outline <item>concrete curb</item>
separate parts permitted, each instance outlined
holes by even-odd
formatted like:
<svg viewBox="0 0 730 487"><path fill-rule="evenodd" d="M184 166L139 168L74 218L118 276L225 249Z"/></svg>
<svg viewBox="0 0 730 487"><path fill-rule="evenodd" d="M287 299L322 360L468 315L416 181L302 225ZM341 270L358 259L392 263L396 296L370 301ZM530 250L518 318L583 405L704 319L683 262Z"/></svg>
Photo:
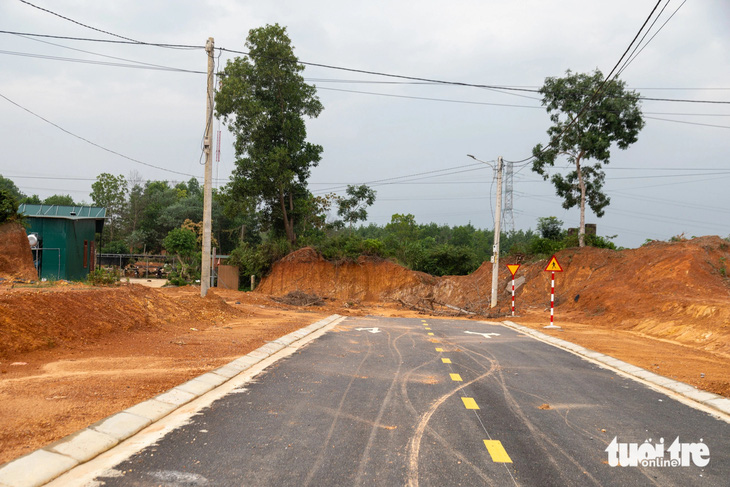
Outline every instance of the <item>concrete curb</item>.
<svg viewBox="0 0 730 487"><path fill-rule="evenodd" d="M333 323L345 318L336 314L279 338L219 368L195 378L155 397L106 418L60 440L12 461L0 466L0 487L37 487L47 483L66 472L108 450L179 408L231 379L249 368L292 344Z"/></svg>
<svg viewBox="0 0 730 487"><path fill-rule="evenodd" d="M604 354L599 353L567 341L509 321L499 322L488 322L484 321L481 323L503 325L580 356L586 357L593 361L649 384L656 388L666 390L683 397L686 401L700 405L712 411L730 416L730 399L710 392L704 391L685 383L659 375Z"/></svg>

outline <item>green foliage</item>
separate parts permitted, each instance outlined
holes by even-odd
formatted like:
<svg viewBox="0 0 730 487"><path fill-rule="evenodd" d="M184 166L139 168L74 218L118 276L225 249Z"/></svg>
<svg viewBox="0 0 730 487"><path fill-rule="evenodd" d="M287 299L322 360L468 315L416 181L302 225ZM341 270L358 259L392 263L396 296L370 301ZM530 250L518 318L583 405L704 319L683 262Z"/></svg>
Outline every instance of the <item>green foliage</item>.
<svg viewBox="0 0 730 487"><path fill-rule="evenodd" d="M42 201L42 204L47 205L74 206L77 206L70 195L62 195L56 194L58 195L53 195L48 197Z"/></svg>
<svg viewBox="0 0 730 487"><path fill-rule="evenodd" d="M163 241L163 246L171 253L186 257L191 256L197 249L197 236L195 232L191 230L182 228L175 228L169 232Z"/></svg>
<svg viewBox="0 0 730 487"><path fill-rule="evenodd" d="M108 173L103 173L97 176L97 180L92 185L92 191L90 195L95 205L106 208L107 221L104 228L104 234L101 240L114 241L114 234L120 223L119 220L122 215L126 201L127 187L126 179L122 175L114 176Z"/></svg>
<svg viewBox="0 0 730 487"><path fill-rule="evenodd" d="M13 181L0 175L0 191L6 190L16 201L21 202L26 197L15 184Z"/></svg>
<svg viewBox="0 0 730 487"><path fill-rule="evenodd" d="M87 282L92 285L97 286L115 286L119 284L119 276L115 270L109 270L102 268L98 268L90 272L87 278Z"/></svg>
<svg viewBox="0 0 730 487"><path fill-rule="evenodd" d="M563 222L556 217L552 216L548 217L544 217L538 218L537 230L543 239L556 240L560 240L563 235L563 229L562 231Z"/></svg>
<svg viewBox="0 0 730 487"><path fill-rule="evenodd" d="M0 224L8 222L13 222L22 220L22 216L18 213L19 205L17 200L13 193L6 189L0 189Z"/></svg>
<svg viewBox="0 0 730 487"><path fill-rule="evenodd" d="M184 228L175 228L169 232L163 241L163 246L172 254L177 256L180 267L170 274L169 281L176 285L182 285L191 282L195 279L200 277L200 272L196 262L200 262L200 254L197 250L198 246L196 233L192 230Z"/></svg>
<svg viewBox="0 0 730 487"><path fill-rule="evenodd" d="M365 221L367 218L367 207L371 206L375 203L376 192L366 185L362 185L358 186L348 185L346 191L348 198L339 198L338 205L338 215L342 217L343 221L351 226L358 221Z"/></svg>
<svg viewBox="0 0 730 487"><path fill-rule="evenodd" d="M120 240L117 240L110 242L103 246L100 253L109 254L125 254L129 253L129 248L125 242Z"/></svg>
<svg viewBox="0 0 730 487"><path fill-rule="evenodd" d="M318 165L323 147L307 142L304 117L316 118L324 108L316 96L316 88L305 83L301 73L305 69L295 55L285 27L275 24L250 30L246 42L247 57L230 60L223 71L221 86L215 97L217 117L221 117L235 137L236 166L230 185L231 198L249 205L252 201L261 206L260 217L267 228L284 233L291 245L296 241L295 222L301 215L301 207L310 195L305 186L312 167Z"/></svg>
<svg viewBox="0 0 730 487"><path fill-rule="evenodd" d="M556 189L557 195L563 198L563 207L567 209L579 205L581 213L580 239L584 234L585 208L586 202L597 216L601 217L610 200L603 192L605 176L601 166L610 163L610 147L615 144L621 149L625 149L638 140L638 134L644 125L638 93L626 89L625 82L614 79L604 84L603 74L597 69L592 75L568 72L564 78L547 77L540 92L543 96L542 103L546 107L553 125L547 130L551 142L546 146L539 144L533 148L533 171L541 175L546 180L550 178ZM566 175L556 173L549 177L548 168L554 166L559 155L567 156L568 162L576 168ZM593 165L587 164L586 160L595 160Z"/></svg>

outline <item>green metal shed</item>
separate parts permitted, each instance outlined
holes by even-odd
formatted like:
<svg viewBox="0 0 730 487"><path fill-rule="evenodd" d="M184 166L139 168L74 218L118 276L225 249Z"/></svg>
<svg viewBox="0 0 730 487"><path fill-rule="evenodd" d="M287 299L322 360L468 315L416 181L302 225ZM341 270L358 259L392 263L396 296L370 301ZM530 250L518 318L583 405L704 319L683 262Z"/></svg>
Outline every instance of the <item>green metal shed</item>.
<svg viewBox="0 0 730 487"><path fill-rule="evenodd" d="M107 209L100 207L20 204L19 212L27 217L29 226L26 230L29 235L34 234L39 242L32 250L40 278L53 279L84 280L94 268L96 251L96 234L101 234Z"/></svg>

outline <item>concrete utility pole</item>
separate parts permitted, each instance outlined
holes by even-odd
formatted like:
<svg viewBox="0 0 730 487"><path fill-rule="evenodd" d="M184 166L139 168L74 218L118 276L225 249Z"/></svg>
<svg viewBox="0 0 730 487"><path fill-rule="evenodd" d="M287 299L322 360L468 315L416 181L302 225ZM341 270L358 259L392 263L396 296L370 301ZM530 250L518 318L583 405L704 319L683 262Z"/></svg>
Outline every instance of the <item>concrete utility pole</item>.
<svg viewBox="0 0 730 487"><path fill-rule="evenodd" d="M502 194L502 183L503 161L501 155L497 161L497 189L495 215L495 225L494 234L493 255L492 262L493 266L492 271L492 284L491 303L490 307L493 308L497 306L499 263L501 224ZM468 153L467 156L479 162L481 162L493 167L491 163L480 160Z"/></svg>
<svg viewBox="0 0 730 487"><path fill-rule="evenodd" d="M211 274L211 235L212 201L212 129L214 98L214 40L211 36L206 43L205 50L208 56L207 74L206 125L204 140L205 165L204 178L203 234L201 272L201 297L205 297L210 286Z"/></svg>

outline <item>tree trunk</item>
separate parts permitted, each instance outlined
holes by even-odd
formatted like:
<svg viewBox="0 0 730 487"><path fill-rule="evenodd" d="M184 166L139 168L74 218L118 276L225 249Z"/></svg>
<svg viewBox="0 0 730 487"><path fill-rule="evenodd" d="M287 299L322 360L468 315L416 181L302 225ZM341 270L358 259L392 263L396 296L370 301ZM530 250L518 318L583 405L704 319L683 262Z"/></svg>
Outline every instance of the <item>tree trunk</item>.
<svg viewBox="0 0 730 487"><path fill-rule="evenodd" d="M584 181L580 164L580 160L584 154L583 150L576 158L576 165L579 187L581 192L580 205L580 214L579 237L579 247L585 247L585 214L586 192L585 182Z"/></svg>
<svg viewBox="0 0 730 487"><path fill-rule="evenodd" d="M289 243L293 245L295 241L295 237L293 229L293 222L294 221L290 222L286 206L285 198L284 194L283 189L280 189L279 195L279 199L282 211L282 215L285 228L285 232Z"/></svg>

